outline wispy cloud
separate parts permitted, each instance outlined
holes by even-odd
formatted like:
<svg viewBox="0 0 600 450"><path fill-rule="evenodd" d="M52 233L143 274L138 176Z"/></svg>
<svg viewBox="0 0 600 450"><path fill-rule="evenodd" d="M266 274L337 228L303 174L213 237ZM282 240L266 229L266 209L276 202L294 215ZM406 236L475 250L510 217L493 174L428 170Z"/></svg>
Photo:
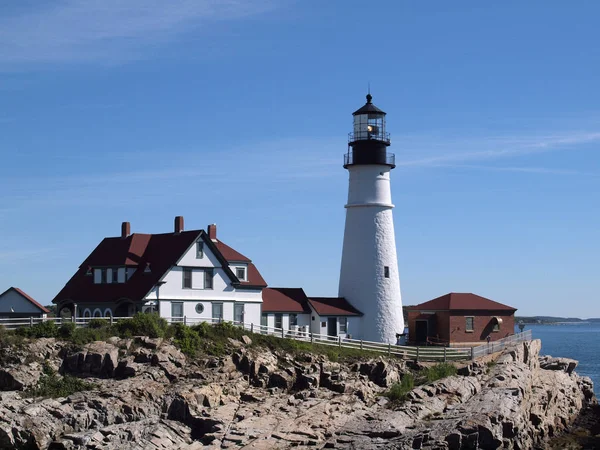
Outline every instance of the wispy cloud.
<svg viewBox="0 0 600 450"><path fill-rule="evenodd" d="M42 4L33 1L34 9L11 14L4 10L0 19L0 68L30 63L94 62L113 63L139 57L152 45L170 40L184 32L200 28L211 22L238 19L262 13L274 8L278 2L273 0L101 0L64 0Z"/></svg>
<svg viewBox="0 0 600 450"><path fill-rule="evenodd" d="M511 172L529 174L567 175L578 176L584 176L599 177L600 174L586 171L562 169L543 167L529 167L507 166L509 167L501 166L479 165L467 164L439 164L434 167L447 168L455 168L464 169L483 170L505 172Z"/></svg>
<svg viewBox="0 0 600 450"><path fill-rule="evenodd" d="M408 139L400 146L404 146L409 157L396 159L399 166L439 166L448 163L490 160L521 156L552 151L565 151L591 143L600 142L600 132L569 132L562 134L548 134L528 136L504 137L479 137L453 140L436 137L435 139L428 138L417 140L413 137ZM429 154L427 157L414 158L421 153Z"/></svg>
<svg viewBox="0 0 600 450"><path fill-rule="evenodd" d="M0 265L9 264L13 264L19 261L29 261L42 256L46 259L49 259L48 255L52 254L56 255L57 248L35 248L29 249L25 248L13 249L8 249L0 249Z"/></svg>
<svg viewBox="0 0 600 450"><path fill-rule="evenodd" d="M271 191L281 190L284 185L293 185L303 181L311 182L331 176L342 164L342 152L337 140L319 139L284 139L241 146L210 153L191 151L168 151L169 158L164 158L164 154L134 152L130 154L120 154L126 163L120 164L110 171L94 171L93 164L88 164L92 171L81 173L60 173L42 178L29 176L6 176L0 181L5 197L5 207L0 210L0 218L7 217L15 211L36 208L56 208L72 206L95 206L110 203L111 207L135 204L168 202L173 196L187 195L191 192L242 191L254 190ZM64 164L68 163L69 156L64 156ZM79 157L76 153L72 157L77 162ZM311 153L305 149L316 149ZM133 166L129 171L123 168Z"/></svg>

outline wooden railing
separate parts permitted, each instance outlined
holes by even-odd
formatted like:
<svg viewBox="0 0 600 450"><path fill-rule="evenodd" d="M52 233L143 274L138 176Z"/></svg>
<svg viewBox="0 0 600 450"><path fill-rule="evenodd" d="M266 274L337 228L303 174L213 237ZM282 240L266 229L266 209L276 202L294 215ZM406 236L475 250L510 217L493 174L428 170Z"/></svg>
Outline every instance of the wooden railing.
<svg viewBox="0 0 600 450"><path fill-rule="evenodd" d="M532 330L526 330L526 331L519 333L494 341L472 348L473 359L494 353L503 350L507 347L515 343L519 342L528 341L532 340Z"/></svg>

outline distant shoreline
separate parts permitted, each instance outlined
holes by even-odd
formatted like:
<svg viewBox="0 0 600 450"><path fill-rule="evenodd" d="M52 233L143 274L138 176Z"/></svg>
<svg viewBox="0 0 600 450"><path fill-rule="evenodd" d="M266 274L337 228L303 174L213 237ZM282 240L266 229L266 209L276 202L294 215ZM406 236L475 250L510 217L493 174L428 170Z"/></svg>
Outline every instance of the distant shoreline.
<svg viewBox="0 0 600 450"><path fill-rule="evenodd" d="M600 323L600 318L592 318L586 319L543 316L520 317L516 316L515 319L515 325L521 323L527 325L535 324L536 325L556 325L560 324L562 325L569 324L567 325L580 324L595 324Z"/></svg>

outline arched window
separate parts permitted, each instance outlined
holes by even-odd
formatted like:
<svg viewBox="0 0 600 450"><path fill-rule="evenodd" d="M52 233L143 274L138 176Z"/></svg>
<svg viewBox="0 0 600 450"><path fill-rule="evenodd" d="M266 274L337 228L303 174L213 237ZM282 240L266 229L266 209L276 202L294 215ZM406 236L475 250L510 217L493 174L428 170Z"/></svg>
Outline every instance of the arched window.
<svg viewBox="0 0 600 450"><path fill-rule="evenodd" d="M87 308L84 310L83 317L86 318L91 318L91 312L89 308Z"/></svg>
<svg viewBox="0 0 600 450"><path fill-rule="evenodd" d="M104 312L104 316L105 318L109 318L112 317L112 310L109 308L107 308Z"/></svg>
<svg viewBox="0 0 600 450"><path fill-rule="evenodd" d="M100 318L104 315L102 315L102 311L98 308L97 307L94 311L93 317L96 318Z"/></svg>

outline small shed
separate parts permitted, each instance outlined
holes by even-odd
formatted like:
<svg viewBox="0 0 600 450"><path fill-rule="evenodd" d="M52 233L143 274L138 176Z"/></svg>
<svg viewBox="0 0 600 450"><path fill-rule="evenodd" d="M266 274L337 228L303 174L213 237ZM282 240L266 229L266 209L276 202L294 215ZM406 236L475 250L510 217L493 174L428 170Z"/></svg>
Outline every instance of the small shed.
<svg viewBox="0 0 600 450"><path fill-rule="evenodd" d="M34 317L41 318L45 317L50 311L20 289L15 287L11 287L0 295L0 318L25 318Z"/></svg>
<svg viewBox="0 0 600 450"><path fill-rule="evenodd" d="M470 293L449 293L432 300L413 306L407 306L409 334L409 343L419 345L450 345L454 346L477 345L487 341L488 337L494 341L514 334L514 316L516 309L510 306Z"/></svg>

